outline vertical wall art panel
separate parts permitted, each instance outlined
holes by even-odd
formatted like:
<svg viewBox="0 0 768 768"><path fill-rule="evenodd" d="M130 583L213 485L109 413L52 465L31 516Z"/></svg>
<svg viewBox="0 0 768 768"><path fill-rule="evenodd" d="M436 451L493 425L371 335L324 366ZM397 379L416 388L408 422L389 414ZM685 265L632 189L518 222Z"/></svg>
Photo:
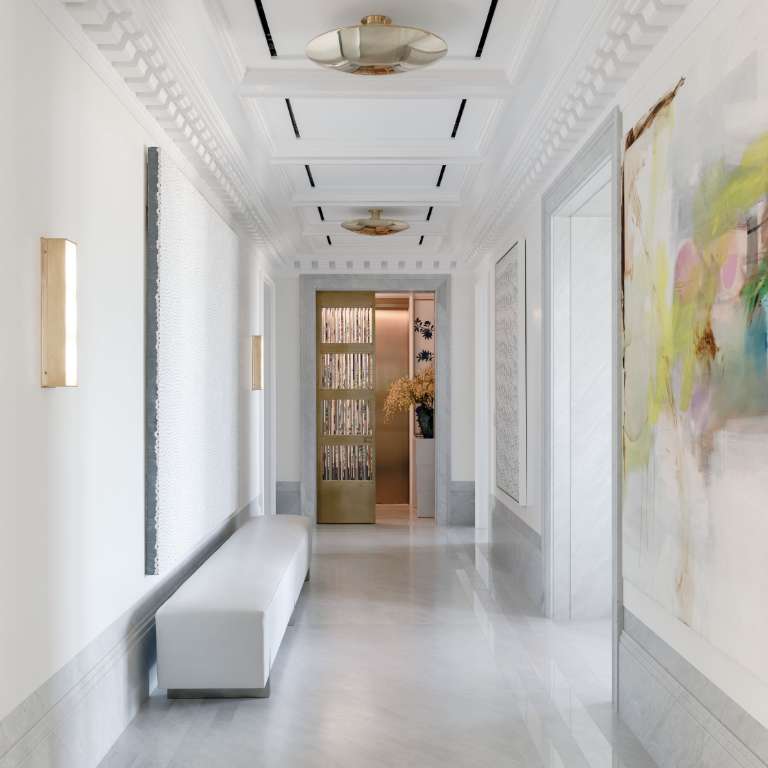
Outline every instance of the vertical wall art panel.
<svg viewBox="0 0 768 768"><path fill-rule="evenodd" d="M526 305L525 282L525 242L518 242L495 264L495 432L496 486L520 505L526 505Z"/></svg>
<svg viewBox="0 0 768 768"><path fill-rule="evenodd" d="M754 3L737 46L714 46L717 57L706 56L678 91L664 99L629 136L625 160L624 267L623 271L625 352L623 424L623 567L625 579L717 649L768 683L768 612L764 609L768 585L768 373L768 47L764 24L752 23L765 15L763 3Z"/></svg>
<svg viewBox="0 0 768 768"><path fill-rule="evenodd" d="M146 289L146 573L164 573L186 555L237 507L238 437L237 412L239 364L238 291L238 238L161 149L148 149L148 213Z"/></svg>

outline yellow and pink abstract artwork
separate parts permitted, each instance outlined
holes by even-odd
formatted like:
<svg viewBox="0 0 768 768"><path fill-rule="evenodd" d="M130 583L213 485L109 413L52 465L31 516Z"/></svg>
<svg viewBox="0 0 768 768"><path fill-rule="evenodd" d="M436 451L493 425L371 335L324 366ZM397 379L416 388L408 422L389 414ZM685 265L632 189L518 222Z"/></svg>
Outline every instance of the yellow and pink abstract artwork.
<svg viewBox="0 0 768 768"><path fill-rule="evenodd" d="M624 161L623 319L624 323L623 452L623 570L625 580L728 657L768 683L768 613L763 609L768 589L768 119L765 88L765 55L747 54L716 86L699 76L662 101L641 128L631 134Z"/></svg>

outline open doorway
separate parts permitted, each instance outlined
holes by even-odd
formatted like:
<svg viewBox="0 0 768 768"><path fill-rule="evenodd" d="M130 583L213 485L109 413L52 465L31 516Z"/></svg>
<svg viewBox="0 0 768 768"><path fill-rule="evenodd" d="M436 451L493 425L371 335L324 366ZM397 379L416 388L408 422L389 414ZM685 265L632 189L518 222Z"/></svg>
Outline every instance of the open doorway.
<svg viewBox="0 0 768 768"><path fill-rule="evenodd" d="M436 345L437 309L435 293L351 291L317 291L316 296L316 401L317 523L342 524L410 522L420 517L434 522L438 508L436 475L440 452L436 450L435 411L439 402Z"/></svg>
<svg viewBox="0 0 768 768"><path fill-rule="evenodd" d="M544 195L543 312L544 362L543 379L544 430L543 495L543 550L545 565L545 604L547 616L568 623L594 678L601 684L607 699L616 702L617 666L617 641L619 630L618 536L619 435L618 322L619 298L618 208L620 125L614 114Z"/></svg>
<svg viewBox="0 0 768 768"><path fill-rule="evenodd" d="M376 366L376 522L380 524L411 522L417 519L435 521L434 439L424 435L413 413L402 412L386 419L384 405L393 382L399 379L411 377L434 365L435 333L434 293L397 293L376 293L375 311L376 337L375 350Z"/></svg>
<svg viewBox="0 0 768 768"><path fill-rule="evenodd" d="M552 519L555 533L554 564L557 576L553 615L558 619L604 622L604 636L609 643L611 609L612 441L613 419L611 399L613 353L611 319L611 169L607 162L586 184L567 199L553 217L551 333L552 345Z"/></svg>
<svg viewBox="0 0 768 768"><path fill-rule="evenodd" d="M375 437L369 427L371 420L364 420L365 429L346 430L357 425L350 408L366 412L375 406L375 391L366 374L360 388L353 382L335 382L337 375L361 370L357 364L363 362L365 371L375 369L373 341L357 337L337 339L337 322L343 315L343 309L374 309L376 293L429 294L434 314L432 341L433 398L428 420L433 436L419 442L430 447L432 456L430 478L434 485L429 524L448 525L451 520L451 490L448 478L451 461L451 411L450 407L451 327L450 323L451 301L448 278L444 275L301 275L300 280L300 383L302 424L312 425L312 439L303 442L301 458L301 512L318 523L375 523L375 484L369 480L368 467L375 473L372 450ZM348 479L349 453L343 445L357 446L357 458L362 464L352 463L353 470L362 468L364 477ZM364 400L367 404L343 402ZM364 496L363 503L354 491Z"/></svg>

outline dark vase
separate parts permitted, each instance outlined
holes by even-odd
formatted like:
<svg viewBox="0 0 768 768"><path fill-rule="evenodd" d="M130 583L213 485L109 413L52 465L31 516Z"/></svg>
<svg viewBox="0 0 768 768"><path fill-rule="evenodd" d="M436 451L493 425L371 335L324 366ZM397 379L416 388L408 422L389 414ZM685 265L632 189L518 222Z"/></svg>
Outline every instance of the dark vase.
<svg viewBox="0 0 768 768"><path fill-rule="evenodd" d="M421 405L416 408L416 415L420 428L422 436L427 439L431 439L434 438L434 409Z"/></svg>

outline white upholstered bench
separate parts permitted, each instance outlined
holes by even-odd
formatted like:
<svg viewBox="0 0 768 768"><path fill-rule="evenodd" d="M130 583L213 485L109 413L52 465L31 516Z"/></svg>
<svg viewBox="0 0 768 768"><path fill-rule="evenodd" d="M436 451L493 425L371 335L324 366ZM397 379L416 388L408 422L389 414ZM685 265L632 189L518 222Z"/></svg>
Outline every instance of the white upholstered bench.
<svg viewBox="0 0 768 768"><path fill-rule="evenodd" d="M180 587L158 611L156 616L158 686L168 690L168 696L178 698L223 697L264 697L269 695L269 674L304 583L309 577L311 542L309 521L300 515L254 517L237 531Z"/></svg>

